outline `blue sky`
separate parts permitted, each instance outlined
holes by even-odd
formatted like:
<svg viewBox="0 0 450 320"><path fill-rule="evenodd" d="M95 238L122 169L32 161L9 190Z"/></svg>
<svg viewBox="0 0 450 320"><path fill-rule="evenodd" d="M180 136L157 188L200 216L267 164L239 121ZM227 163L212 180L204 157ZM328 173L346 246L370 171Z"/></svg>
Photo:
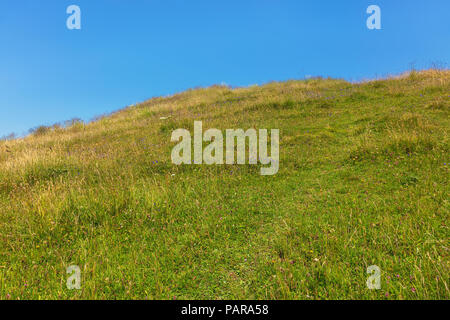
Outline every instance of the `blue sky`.
<svg viewBox="0 0 450 320"><path fill-rule="evenodd" d="M155 96L172 94L193 87L224 83L237 86L265 83L274 80L300 79L318 75L357 80L395 74L409 69L413 62L418 69L428 67L434 62L445 64L450 62L450 0L373 0L369 1L355 0L336 1L332 0L229 0L225 1L207 0L45 0L1 0L0 8L0 136L13 132L23 134L30 128L43 124L48 125L76 117L88 120L97 115L119 109ZM366 26L367 15L366 8L373 3L381 8L381 30L369 30ZM81 30L68 30L66 8L73 3L81 8Z"/></svg>

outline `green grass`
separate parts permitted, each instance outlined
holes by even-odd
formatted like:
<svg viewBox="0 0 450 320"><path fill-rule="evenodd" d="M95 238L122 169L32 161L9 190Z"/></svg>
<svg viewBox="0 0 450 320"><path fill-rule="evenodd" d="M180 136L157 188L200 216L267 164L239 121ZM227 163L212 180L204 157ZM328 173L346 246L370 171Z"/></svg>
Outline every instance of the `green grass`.
<svg viewBox="0 0 450 320"><path fill-rule="evenodd" d="M450 71L428 70L399 77L353 84L342 80L316 79L278 83L235 89L221 86L192 90L166 98L156 98L87 124L77 122L66 128L56 126L39 130L25 138L0 142L0 299L449 299L449 179ZM172 165L170 134L176 128L192 129L194 120L203 120L203 129L254 128L280 128L280 170L275 176L260 176L258 166L243 165L205 166ZM74 264L82 268L82 290L68 290L66 268ZM381 290L368 290L366 268L374 264L381 268Z"/></svg>

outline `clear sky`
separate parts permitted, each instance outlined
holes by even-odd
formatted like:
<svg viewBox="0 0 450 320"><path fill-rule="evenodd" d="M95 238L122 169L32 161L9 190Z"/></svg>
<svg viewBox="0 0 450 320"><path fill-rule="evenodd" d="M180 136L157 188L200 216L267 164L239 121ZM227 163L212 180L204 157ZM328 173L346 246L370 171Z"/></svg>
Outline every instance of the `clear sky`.
<svg viewBox="0 0 450 320"><path fill-rule="evenodd" d="M274 80L300 79L320 75L356 80L379 77L408 70L414 63L416 68L425 68L436 62L442 65L450 62L450 0L347 0L343 1L331 0L124 0L0 0L0 136L13 132L23 134L30 128L40 125L48 125L76 117L88 120L97 115L119 109L155 96L172 94L193 87L224 83L234 86L242 86L265 83ZM74 4L81 8L81 30L70 30L66 28L67 7ZM381 30L369 30L366 25L368 5L377 4L381 9Z"/></svg>

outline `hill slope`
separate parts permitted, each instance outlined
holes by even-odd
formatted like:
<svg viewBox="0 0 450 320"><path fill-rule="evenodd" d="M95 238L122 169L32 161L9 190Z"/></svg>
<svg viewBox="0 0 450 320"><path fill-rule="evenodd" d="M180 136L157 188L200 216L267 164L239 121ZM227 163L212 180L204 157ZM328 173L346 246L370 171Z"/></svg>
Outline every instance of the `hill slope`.
<svg viewBox="0 0 450 320"><path fill-rule="evenodd" d="M401 299L429 298L449 299L449 210L448 193L450 71L428 70L394 78L355 84L341 80L313 79L234 89L221 86L192 90L166 98L155 98L89 124L76 123L69 127L40 130L26 138L0 142L0 299L53 298L149 298L334 299L350 298ZM221 166L175 165L171 163L171 132L179 127L192 130L194 120L202 120L204 128L258 128L280 128L280 170L275 176L261 176L255 165L225 165ZM77 264L82 270L82 290L66 289L66 267ZM366 268L375 264L381 268L381 290L368 290Z"/></svg>

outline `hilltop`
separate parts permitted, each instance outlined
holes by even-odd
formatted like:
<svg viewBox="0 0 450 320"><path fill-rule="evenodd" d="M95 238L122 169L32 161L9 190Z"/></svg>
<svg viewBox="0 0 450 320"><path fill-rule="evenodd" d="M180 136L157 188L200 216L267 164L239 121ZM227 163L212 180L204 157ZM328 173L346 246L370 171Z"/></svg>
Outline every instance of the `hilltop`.
<svg viewBox="0 0 450 320"><path fill-rule="evenodd" d="M427 70L379 80L351 83L343 80L315 78L301 81L276 82L244 88L222 86L194 89L168 97L154 98L89 123L75 122L66 127L43 128L24 138L0 142L0 299L117 299L449 299L449 186L450 70ZM279 170L275 176L260 176L260 165L173 165L170 156L174 143L170 141L171 133L178 128L193 130L194 121L202 121L204 128L280 129L280 149ZM82 272L82 289L70 291L66 287L66 267L79 265ZM381 290L368 290L366 268L375 264L381 268Z"/></svg>

